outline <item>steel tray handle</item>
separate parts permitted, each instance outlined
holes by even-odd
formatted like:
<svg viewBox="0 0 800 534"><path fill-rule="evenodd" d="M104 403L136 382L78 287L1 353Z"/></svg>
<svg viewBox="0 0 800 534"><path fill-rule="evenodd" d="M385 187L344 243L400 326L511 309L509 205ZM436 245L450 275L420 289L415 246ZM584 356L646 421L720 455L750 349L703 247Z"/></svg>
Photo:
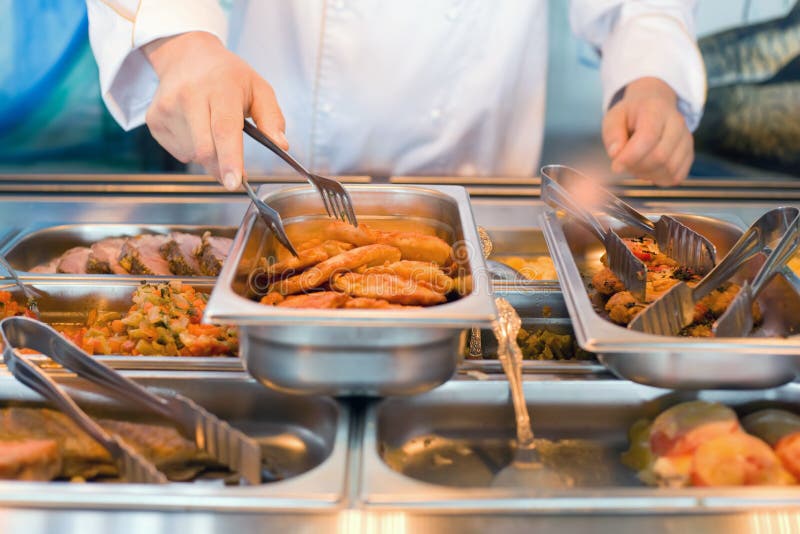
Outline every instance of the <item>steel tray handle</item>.
<svg viewBox="0 0 800 534"><path fill-rule="evenodd" d="M65 338L53 328L36 320L24 317L11 317L0 322L0 326L7 351L9 346L24 346L37 351L81 377L105 389L106 393L116 395L138 405L142 405L159 414L169 417L172 413L167 400L157 396L93 358L81 349Z"/></svg>

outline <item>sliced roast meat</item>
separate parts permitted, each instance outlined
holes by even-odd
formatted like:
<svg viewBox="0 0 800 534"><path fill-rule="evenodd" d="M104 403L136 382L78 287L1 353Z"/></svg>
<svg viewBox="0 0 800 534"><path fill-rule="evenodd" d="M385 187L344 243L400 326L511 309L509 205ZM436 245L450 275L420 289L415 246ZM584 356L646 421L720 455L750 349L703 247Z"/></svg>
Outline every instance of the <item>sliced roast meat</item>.
<svg viewBox="0 0 800 534"><path fill-rule="evenodd" d="M157 275L170 275L171 273L168 262L162 256L160 251L162 246L170 239L166 236L162 235L143 235L126 239L121 249L119 257L119 262L121 266L132 274Z"/></svg>
<svg viewBox="0 0 800 534"><path fill-rule="evenodd" d="M120 252L126 240L123 236L114 238L107 238L95 243L91 247L91 252L88 259L87 268L87 273L104 274L128 274L128 272L119 262Z"/></svg>
<svg viewBox="0 0 800 534"><path fill-rule="evenodd" d="M73 247L62 254L57 265L57 273L74 274L86 274L88 260L91 250L89 247Z"/></svg>
<svg viewBox="0 0 800 534"><path fill-rule="evenodd" d="M201 274L201 267L197 257L201 247L202 242L199 236L181 232L172 232L166 244L162 246L161 251L162 255L166 259L173 274L185 276L192 276Z"/></svg>
<svg viewBox="0 0 800 534"><path fill-rule="evenodd" d="M210 232L205 232L202 237L202 244L198 256L202 273L209 276L216 276L218 275L227 256L232 243L232 239L223 237L216 237L211 235Z"/></svg>
<svg viewBox="0 0 800 534"><path fill-rule="evenodd" d="M57 273L57 268L60 261L61 257L58 257L46 263L41 264L34 267L30 269L30 272L42 274L53 274Z"/></svg>

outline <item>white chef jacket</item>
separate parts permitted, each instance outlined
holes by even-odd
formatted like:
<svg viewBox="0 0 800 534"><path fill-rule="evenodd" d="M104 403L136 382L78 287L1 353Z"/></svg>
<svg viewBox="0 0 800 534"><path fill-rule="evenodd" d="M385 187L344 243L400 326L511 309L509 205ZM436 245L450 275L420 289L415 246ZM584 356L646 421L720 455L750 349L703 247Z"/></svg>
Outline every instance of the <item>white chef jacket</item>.
<svg viewBox="0 0 800 534"><path fill-rule="evenodd" d="M389 175L488 175L529 176L537 171L544 125L547 30L547 0L87 0L92 48L98 63L103 97L112 115L126 130L142 124L159 80L139 48L158 38L195 30L214 33L273 85L287 124L286 134L294 156L318 173ZM656 76L667 82L679 96L679 105L691 128L698 123L706 95L703 63L693 37L692 14L695 0L572 0L571 21L574 30L598 49L602 56L603 106L607 106L613 95L631 81L644 76ZM248 172L275 174L292 172L280 159L249 140L245 143L245 167Z"/></svg>

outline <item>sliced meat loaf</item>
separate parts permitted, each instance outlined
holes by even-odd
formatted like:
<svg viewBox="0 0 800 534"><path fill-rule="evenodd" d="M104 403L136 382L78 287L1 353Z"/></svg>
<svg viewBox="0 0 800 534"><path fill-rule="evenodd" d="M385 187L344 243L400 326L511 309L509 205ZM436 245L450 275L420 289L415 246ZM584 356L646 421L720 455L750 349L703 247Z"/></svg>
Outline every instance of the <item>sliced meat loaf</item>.
<svg viewBox="0 0 800 534"><path fill-rule="evenodd" d="M91 250L89 247L73 247L62 254L58 262L56 269L57 273L72 274L86 274L88 260Z"/></svg>
<svg viewBox="0 0 800 534"><path fill-rule="evenodd" d="M202 273L209 276L216 276L218 275L227 256L232 243L232 239L223 237L212 236L209 232L205 232L202 237L202 244L198 256L199 261Z"/></svg>
<svg viewBox="0 0 800 534"><path fill-rule="evenodd" d="M87 268L87 272L98 274L128 274L128 271L120 264L119 259L121 250L126 240L123 236L114 238L107 238L95 243L91 247L91 252L88 259Z"/></svg>
<svg viewBox="0 0 800 534"><path fill-rule="evenodd" d="M120 265L132 274L155 275L171 275L169 263L161 256L161 247L167 243L170 237L162 235L143 235L126 239L121 248L119 258Z"/></svg>
<svg viewBox="0 0 800 534"><path fill-rule="evenodd" d="M203 242L199 236L181 232L172 232L169 237L168 241L162 246L161 253L168 263L170 269L173 274L185 276L193 276L201 274L201 267L197 257Z"/></svg>
<svg viewBox="0 0 800 534"><path fill-rule="evenodd" d="M57 273L57 266L61 259L62 258L58 257L46 263L41 264L34 267L29 270L33 273L44 274L52 274Z"/></svg>

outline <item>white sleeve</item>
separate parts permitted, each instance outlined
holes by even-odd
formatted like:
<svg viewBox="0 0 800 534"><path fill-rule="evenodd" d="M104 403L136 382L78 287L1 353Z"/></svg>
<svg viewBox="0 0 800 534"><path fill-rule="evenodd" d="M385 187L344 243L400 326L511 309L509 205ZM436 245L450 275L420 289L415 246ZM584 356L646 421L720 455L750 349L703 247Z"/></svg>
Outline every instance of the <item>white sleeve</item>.
<svg viewBox="0 0 800 534"><path fill-rule="evenodd" d="M604 110L608 107L613 95L633 81L642 77L656 77L670 85L678 96L678 108L685 117L689 128L693 131L699 123L706 97L706 79L703 61L694 36L693 16L696 0L571 0L571 24L574 32L599 50L602 57L601 70Z"/></svg>
<svg viewBox="0 0 800 534"><path fill-rule="evenodd" d="M192 31L204 31L214 34L224 42L227 35L227 18L217 0L87 0L90 43L98 65L102 97L111 114L124 129L129 130L144 123L146 111L158 85L158 78L140 48L155 39Z"/></svg>

